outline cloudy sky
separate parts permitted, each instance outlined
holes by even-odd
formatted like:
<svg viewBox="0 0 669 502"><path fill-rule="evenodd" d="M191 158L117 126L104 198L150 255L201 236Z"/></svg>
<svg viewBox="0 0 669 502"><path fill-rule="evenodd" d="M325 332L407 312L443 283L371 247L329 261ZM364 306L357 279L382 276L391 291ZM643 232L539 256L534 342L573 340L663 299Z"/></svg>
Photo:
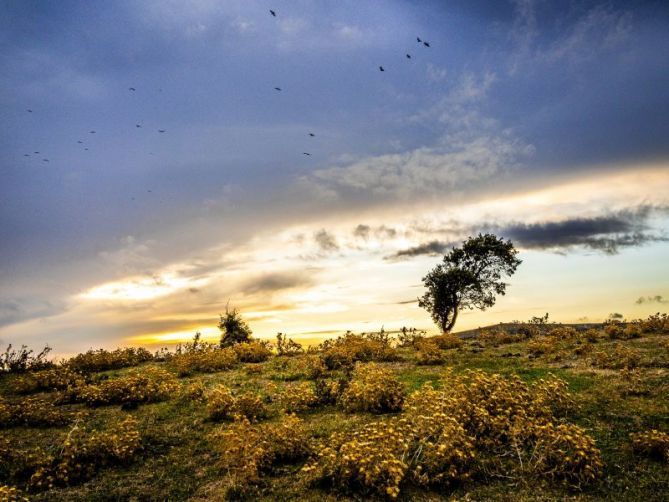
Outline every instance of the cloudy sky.
<svg viewBox="0 0 669 502"><path fill-rule="evenodd" d="M215 338L217 317L228 301L240 309L257 335L272 337L280 330L300 339L326 336L346 330L396 329L404 325L433 329L428 314L417 307L422 277L452 245L485 230L513 240L524 259L506 294L491 310L464 312L456 328L462 329L549 313L556 321L601 320L614 311L631 319L668 308L669 294L669 6L666 2L517 0L513 1L358 1L144 0L109 2L7 0L0 5L0 343L51 344L60 353L127 344L162 344L190 337L197 330Z"/></svg>

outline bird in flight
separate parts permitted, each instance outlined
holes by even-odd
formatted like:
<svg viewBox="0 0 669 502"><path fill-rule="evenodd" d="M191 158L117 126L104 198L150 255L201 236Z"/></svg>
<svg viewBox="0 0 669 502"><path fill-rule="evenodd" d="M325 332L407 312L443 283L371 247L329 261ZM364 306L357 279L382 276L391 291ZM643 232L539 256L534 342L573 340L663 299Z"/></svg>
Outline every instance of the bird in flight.
<svg viewBox="0 0 669 502"><path fill-rule="evenodd" d="M30 157L30 154L24 154L24 157Z"/></svg>
<svg viewBox="0 0 669 502"><path fill-rule="evenodd" d="M311 156L311 153L305 152L303 152L303 155L307 156Z"/></svg>
<svg viewBox="0 0 669 502"><path fill-rule="evenodd" d="M417 42L420 43L423 41L419 38L421 37L417 37Z"/></svg>
<svg viewBox="0 0 669 502"><path fill-rule="evenodd" d="M382 72L383 72L386 70L382 67L384 66L379 66L379 70Z"/></svg>
<svg viewBox="0 0 669 502"><path fill-rule="evenodd" d="M83 144L83 141L79 140L76 142L79 144Z"/></svg>
<svg viewBox="0 0 669 502"><path fill-rule="evenodd" d="M275 87L273 88L277 91L281 91L282 89L279 87Z"/></svg>
<svg viewBox="0 0 669 502"><path fill-rule="evenodd" d="M39 151L35 151L34 154L39 154L40 152Z"/></svg>
<svg viewBox="0 0 669 502"><path fill-rule="evenodd" d="M136 128L141 128L142 126L140 124L136 124Z"/></svg>
<svg viewBox="0 0 669 502"><path fill-rule="evenodd" d="M158 132L160 133L164 133L167 131L163 129L159 129Z"/></svg>
<svg viewBox="0 0 669 502"><path fill-rule="evenodd" d="M274 17L276 17L276 15L275 11L271 10L269 10L270 14Z"/></svg>
<svg viewBox="0 0 669 502"><path fill-rule="evenodd" d="M90 132L89 130L89 134L94 134L97 132L95 130L91 130Z"/></svg>
<svg viewBox="0 0 669 502"><path fill-rule="evenodd" d="M423 45L429 48L430 46L429 42L423 42Z"/></svg>
<svg viewBox="0 0 669 502"><path fill-rule="evenodd" d="M315 134L311 132L308 133L310 137L315 137Z"/></svg>
<svg viewBox="0 0 669 502"><path fill-rule="evenodd" d="M407 53L406 56L407 59L411 59L411 55Z"/></svg>
<svg viewBox="0 0 669 502"><path fill-rule="evenodd" d="M135 91L137 90L133 87L129 87L129 90L131 91Z"/></svg>
<svg viewBox="0 0 669 502"><path fill-rule="evenodd" d="M85 151L88 151L90 149L88 148L84 148Z"/></svg>
<svg viewBox="0 0 669 502"><path fill-rule="evenodd" d="M45 158L43 158L42 161L45 162L49 162L49 159Z"/></svg>
<svg viewBox="0 0 669 502"><path fill-rule="evenodd" d="M33 110L31 109L27 109L27 112L32 113L33 113Z"/></svg>

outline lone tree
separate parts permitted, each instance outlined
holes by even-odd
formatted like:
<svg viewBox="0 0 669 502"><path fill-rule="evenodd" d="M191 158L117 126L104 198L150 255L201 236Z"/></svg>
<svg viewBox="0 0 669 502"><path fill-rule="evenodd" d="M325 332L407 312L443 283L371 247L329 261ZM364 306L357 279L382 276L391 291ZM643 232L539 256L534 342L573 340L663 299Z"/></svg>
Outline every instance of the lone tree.
<svg viewBox="0 0 669 502"><path fill-rule="evenodd" d="M436 324L440 327L443 333L450 332L456 322L459 309L464 308L472 309L477 308L483 310L494 305L497 295L504 295L507 284L501 281L503 275L511 276L522 261L515 257L518 252L510 241L505 241L492 234L485 234L470 238L464 242L461 248L455 247L443 257L443 263L438 265L422 279L427 290L423 297L419 299L419 306L427 310Z"/></svg>
<svg viewBox="0 0 669 502"><path fill-rule="evenodd" d="M218 326L221 331L220 347L222 348L231 346L239 343L250 342L252 332L247 323L242 318L237 309L233 308L231 309L226 304L226 310L224 315L220 313L220 321Z"/></svg>

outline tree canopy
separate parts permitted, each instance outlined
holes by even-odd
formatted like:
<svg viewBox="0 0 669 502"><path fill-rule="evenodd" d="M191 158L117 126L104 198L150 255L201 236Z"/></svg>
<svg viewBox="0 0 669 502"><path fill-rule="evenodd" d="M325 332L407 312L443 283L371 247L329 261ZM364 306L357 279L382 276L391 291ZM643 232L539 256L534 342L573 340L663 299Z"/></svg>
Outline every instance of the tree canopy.
<svg viewBox="0 0 669 502"><path fill-rule="evenodd" d="M228 347L236 344L250 341L252 332L249 326L243 319L237 309L226 306L226 311L224 315L220 313L220 321L218 326L222 333L221 332L220 347Z"/></svg>
<svg viewBox="0 0 669 502"><path fill-rule="evenodd" d="M505 295L507 283L501 280L503 276L512 276L522 261L515 256L518 252L510 241L499 238L495 235L486 233L467 239L461 247L455 247L444 256L443 260L422 279L427 290L423 297L419 299L419 306L426 309L444 333L451 331L456 322L459 310L463 308L484 310L494 305L497 295Z"/></svg>

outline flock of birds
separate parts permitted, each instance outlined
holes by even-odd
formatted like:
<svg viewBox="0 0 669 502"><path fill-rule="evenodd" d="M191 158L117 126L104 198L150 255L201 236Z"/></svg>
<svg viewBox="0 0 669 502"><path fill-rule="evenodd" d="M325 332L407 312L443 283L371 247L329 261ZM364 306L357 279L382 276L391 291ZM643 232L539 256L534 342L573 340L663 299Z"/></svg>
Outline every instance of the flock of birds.
<svg viewBox="0 0 669 502"><path fill-rule="evenodd" d="M427 48L431 47L429 42L421 39L420 37L416 37L416 42ZM23 157L30 157L33 155L39 155L41 151L34 151L33 154L25 153ZM277 12L271 9L268 11L272 17L277 17ZM157 129L158 134L163 134L168 131L165 129ZM277 86L273 89L278 92L282 92L282 87ZM143 128L142 123L136 123L134 128ZM378 68L380 72L385 72L385 69L381 64ZM131 92L136 92L136 87L130 87L127 89ZM312 132L308 132L308 136L313 138L317 135ZM301 152L305 156L313 156L310 152ZM50 162L49 158L45 157L41 161L46 163ZM406 59L412 59L412 55L406 52ZM76 141L79 145L83 145L85 141L80 140ZM96 130L90 130L88 134L96 134ZM33 109L27 109L27 113L33 113ZM83 147L83 151L88 151L89 147ZM147 191L151 193L151 190Z"/></svg>

